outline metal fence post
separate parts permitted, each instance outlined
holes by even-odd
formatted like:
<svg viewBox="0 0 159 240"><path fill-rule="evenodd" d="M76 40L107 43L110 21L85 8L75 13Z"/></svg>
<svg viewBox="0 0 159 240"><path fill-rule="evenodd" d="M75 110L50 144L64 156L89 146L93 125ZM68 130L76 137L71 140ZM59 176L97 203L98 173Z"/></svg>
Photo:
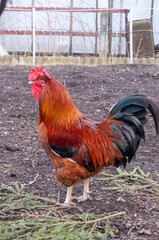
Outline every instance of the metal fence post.
<svg viewBox="0 0 159 240"><path fill-rule="evenodd" d="M102 14L101 12L101 22L100 37L99 55L101 57L106 57L108 53L108 13L103 12Z"/></svg>
<svg viewBox="0 0 159 240"><path fill-rule="evenodd" d="M32 48L33 60L32 65L35 66L36 51L36 40L35 25L35 2L36 1L32 0Z"/></svg>
<svg viewBox="0 0 159 240"><path fill-rule="evenodd" d="M133 9L131 6L130 15L130 64L133 64Z"/></svg>
<svg viewBox="0 0 159 240"><path fill-rule="evenodd" d="M72 38L73 24L73 13L74 12L70 11L70 37L69 50L69 55L72 55ZM70 0L70 8L73 8L73 0Z"/></svg>

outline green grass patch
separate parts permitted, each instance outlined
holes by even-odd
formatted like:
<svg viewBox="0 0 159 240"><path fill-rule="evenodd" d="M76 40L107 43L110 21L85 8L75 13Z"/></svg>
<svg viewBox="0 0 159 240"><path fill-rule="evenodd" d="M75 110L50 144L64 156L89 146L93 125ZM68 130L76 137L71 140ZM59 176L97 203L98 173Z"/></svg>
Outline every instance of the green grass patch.
<svg viewBox="0 0 159 240"><path fill-rule="evenodd" d="M24 186L16 182L8 185L1 185L0 189L0 238L2 240L21 239L34 240L42 240L55 239L66 240L91 239L107 239L109 236L114 237L114 233L110 225L110 219L124 214L124 212L119 213L117 212L111 213L107 216L82 213L77 214L73 215L67 214L67 211L65 211L60 208L55 200L49 198L38 196L28 193L24 193ZM101 225L101 221L102 223L102 228Z"/></svg>

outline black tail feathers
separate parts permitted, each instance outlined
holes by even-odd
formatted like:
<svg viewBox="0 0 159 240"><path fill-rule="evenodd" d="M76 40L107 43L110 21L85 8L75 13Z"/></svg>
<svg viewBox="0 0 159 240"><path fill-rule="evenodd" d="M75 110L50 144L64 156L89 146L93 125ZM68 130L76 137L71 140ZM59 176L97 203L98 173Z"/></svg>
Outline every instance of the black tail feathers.
<svg viewBox="0 0 159 240"><path fill-rule="evenodd" d="M125 166L128 160L129 163L134 156L136 151L137 150L140 143L140 140L145 138L144 128L144 124L146 123L147 108L149 110L153 117L155 123L156 133L158 136L159 132L159 109L158 105L154 102L154 100L148 97L144 96L132 96L125 98L112 107L110 111L110 116L114 116L114 119L119 121L123 123L121 125L113 124L112 127L115 131L115 132L120 133L121 140L114 140L119 148L123 155L123 165ZM119 161L117 160L116 159L116 163L117 167L119 165Z"/></svg>

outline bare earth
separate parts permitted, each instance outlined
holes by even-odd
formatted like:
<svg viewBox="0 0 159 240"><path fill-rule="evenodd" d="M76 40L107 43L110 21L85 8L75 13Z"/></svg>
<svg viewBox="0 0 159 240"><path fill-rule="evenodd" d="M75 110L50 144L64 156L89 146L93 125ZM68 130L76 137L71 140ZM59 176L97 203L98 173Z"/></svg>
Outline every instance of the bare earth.
<svg viewBox="0 0 159 240"><path fill-rule="evenodd" d="M28 75L32 67L18 66L0 66L0 148L0 184L18 181L23 184L27 184L24 190L43 196L52 197L57 200L59 196L60 202L64 202L66 191L66 187L57 182L53 166L39 142L37 134L38 108L38 102L32 96L30 85L28 85ZM100 121L104 119L108 112L111 106L124 97L135 94L143 94L153 97L159 105L159 66L149 66L141 65L139 66L100 66L96 67L66 66L51 66L46 68L53 77L64 83L64 82L77 106L84 115L89 118ZM157 240L159 232L159 202L150 195L147 197L133 193L101 190L103 186L108 187L110 183L96 180L103 175L101 174L91 179L90 187L92 191L92 199L82 203L77 203L85 212L102 213L108 214L113 211L125 211L127 215L123 215L111 221L111 226L115 229L116 237L108 239L138 239ZM159 174L159 141L155 134L154 124L150 116L145 129L146 133L146 141L142 142L134 161L127 165L126 171L131 171L138 165L145 173L150 172L150 178L156 181L156 170ZM82 182L74 187L74 194L81 195L83 188ZM104 171L111 174L116 172L116 168L108 168ZM68 210L71 215L78 211L75 207ZM39 174L36 180L37 173Z"/></svg>

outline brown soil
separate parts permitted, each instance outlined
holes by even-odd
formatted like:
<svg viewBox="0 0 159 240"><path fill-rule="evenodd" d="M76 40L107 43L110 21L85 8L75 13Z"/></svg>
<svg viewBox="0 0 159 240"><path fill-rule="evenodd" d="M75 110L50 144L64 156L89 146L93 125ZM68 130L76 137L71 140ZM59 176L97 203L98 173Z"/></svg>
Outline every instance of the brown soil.
<svg viewBox="0 0 159 240"><path fill-rule="evenodd" d="M42 196L53 197L56 199L60 196L60 202L64 202L66 191L66 187L57 182L52 163L39 143L37 133L38 109L38 102L33 98L28 80L28 75L32 67L18 66L0 66L0 105L1 111L0 126L0 184L15 181L27 184L25 190ZM63 83L65 82L70 93L77 106L86 117L101 121L107 114L111 106L121 99L129 95L138 94L144 94L153 97L159 104L159 66L139 66L100 66L96 67L66 66L51 66L46 68L52 76ZM89 200L78 204L84 212L103 213L107 214L113 211L125 211L126 215L111 221L111 225L117 232L115 239L148 239L157 240L159 232L159 211L157 203L151 195L147 198L142 197L135 194L124 192L105 191L101 189L104 185L108 187L109 183L96 180L100 176L96 176L91 179L90 185L92 192L92 201ZM151 172L151 178L156 180L156 171L159 171L159 161L158 157L159 151L159 142L155 134L154 124L150 116L149 121L146 126L146 141L142 142L134 161L126 167L127 171L131 170L138 166L145 172ZM78 195L82 194L82 183L74 187L74 194ZM115 168L107 168L105 173L116 173ZM78 211L72 207L68 211L72 214ZM31 185L30 182L34 180L38 172L38 178ZM126 201L116 201L120 196Z"/></svg>

